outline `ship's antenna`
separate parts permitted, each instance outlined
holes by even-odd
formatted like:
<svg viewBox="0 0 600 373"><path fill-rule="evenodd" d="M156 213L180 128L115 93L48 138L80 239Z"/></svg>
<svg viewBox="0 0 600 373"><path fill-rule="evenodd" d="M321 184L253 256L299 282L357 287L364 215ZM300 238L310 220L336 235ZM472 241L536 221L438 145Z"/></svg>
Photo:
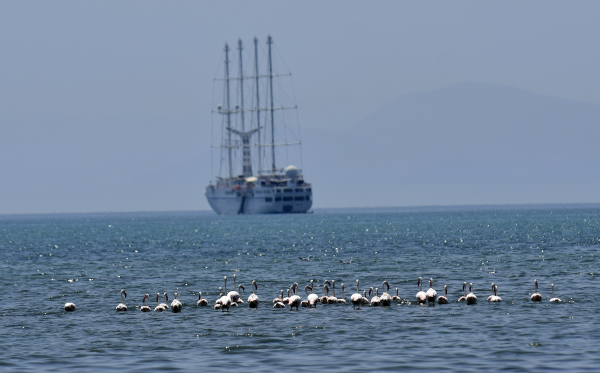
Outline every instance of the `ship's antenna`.
<svg viewBox="0 0 600 373"><path fill-rule="evenodd" d="M227 127L231 129L231 116L230 105L229 68L229 63L228 54L229 50L227 42L225 45L225 50L226 84L226 101L227 107L226 105L227 115ZM230 179L233 175L232 166L232 158L231 135L231 131L227 131L228 133L228 138L227 142L228 150L228 159L229 175Z"/></svg>
<svg viewBox="0 0 600 373"><path fill-rule="evenodd" d="M245 131L244 118L244 102L243 75L242 49L242 41L240 38L238 41L239 56L239 60L240 92L240 103L241 125L241 129L243 133Z"/></svg>
<svg viewBox="0 0 600 373"><path fill-rule="evenodd" d="M269 34L267 43L268 45L269 67L270 96L271 126L271 135L272 144L271 142L272 156L272 173L275 174L276 170L275 154L274 121L274 112L273 89L273 82L272 63L272 59L271 46L273 42L271 37Z"/></svg>
<svg viewBox="0 0 600 373"><path fill-rule="evenodd" d="M256 105L257 109L256 112L257 116L258 140L258 166L259 174L262 169L262 161L261 163L262 158L261 145L260 122L260 117L259 84L258 58L258 40L255 36L254 40L255 58L255 69L256 91Z"/></svg>

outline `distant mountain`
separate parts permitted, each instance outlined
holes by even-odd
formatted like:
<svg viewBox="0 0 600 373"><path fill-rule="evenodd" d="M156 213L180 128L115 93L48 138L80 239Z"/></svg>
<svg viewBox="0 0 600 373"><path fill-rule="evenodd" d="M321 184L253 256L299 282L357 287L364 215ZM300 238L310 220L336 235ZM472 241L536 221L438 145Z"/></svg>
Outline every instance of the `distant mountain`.
<svg viewBox="0 0 600 373"><path fill-rule="evenodd" d="M335 207L540 203L576 203L599 202L600 178L598 167L600 160L600 106L540 95L507 86L477 83L462 83L434 91L406 95L375 111L351 129L338 134L304 131L303 136L304 167L306 176L314 185L315 207Z"/></svg>

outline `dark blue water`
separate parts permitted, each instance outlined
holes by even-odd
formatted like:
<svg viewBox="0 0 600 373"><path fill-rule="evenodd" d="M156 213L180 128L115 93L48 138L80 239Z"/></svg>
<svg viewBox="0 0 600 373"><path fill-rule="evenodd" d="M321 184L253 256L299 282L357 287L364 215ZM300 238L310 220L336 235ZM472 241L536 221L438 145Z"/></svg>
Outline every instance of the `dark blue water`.
<svg viewBox="0 0 600 373"><path fill-rule="evenodd" d="M143 372L149 369L196 370L202 367L218 370L252 367L265 371L333 369L347 371L443 369L447 371L597 371L600 364L600 318L597 275L599 271L600 209L542 209L538 210L365 213L361 211L325 214L223 217L200 213L115 214L0 217L0 278L3 300L0 310L1 349L0 370L57 371L67 369L102 371L114 369ZM367 306L355 311L351 305L319 305L317 309L273 309L270 301L296 281L303 288L312 278L321 295L323 280L333 280L346 285L346 301L354 291L357 277L362 288L379 287L386 279L404 300L385 308ZM237 307L226 313L196 306L198 290L214 304L224 277L235 274L248 291L252 280L257 279L260 308ZM181 314L138 312L144 293L178 292L184 306ZM415 304L417 277L434 278L438 293L448 284L450 304L430 307ZM480 303L472 306L455 302L462 294L462 281L472 282ZM120 289L127 289L129 312L116 313ZM529 300L536 277L545 300L537 305ZM496 305L486 302L493 281L504 301ZM548 303L551 282L564 303ZM78 305L75 313L66 313L62 308L67 300ZM298 259L313 254L309 262Z"/></svg>

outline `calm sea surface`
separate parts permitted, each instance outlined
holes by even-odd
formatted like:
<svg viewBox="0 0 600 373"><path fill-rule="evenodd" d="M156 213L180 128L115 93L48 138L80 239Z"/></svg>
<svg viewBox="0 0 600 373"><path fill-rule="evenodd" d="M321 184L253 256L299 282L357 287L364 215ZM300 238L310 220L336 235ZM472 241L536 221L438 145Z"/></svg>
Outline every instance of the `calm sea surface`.
<svg viewBox="0 0 600 373"><path fill-rule="evenodd" d="M0 278L3 300L0 310L0 371L124 370L131 371L253 368L272 372L324 369L349 371L442 369L449 372L512 371L598 371L600 366L600 314L599 287L600 209L543 209L511 210L381 213L358 211L296 215L242 216L225 217L204 213L171 213L19 216L0 216ZM315 309L272 309L272 299L296 281L302 289L312 279L320 296L324 280L335 280L338 298L344 282L346 301L356 291L355 280L360 279L360 290L378 287L387 279L393 290L398 286L403 301L386 308L365 306L355 311L350 304L320 305ZM196 306L199 291L214 304L225 275L231 291L233 273L246 288L245 299L255 278L261 302L257 310L243 305L226 313ZM140 313L144 293L179 292L183 313ZM450 304L431 307L416 305L417 277L433 278L439 295L447 284ZM462 294L462 281L472 282L479 302L471 306L455 302ZM126 289L129 312L116 313L120 290ZM487 303L492 281L497 284L503 303ZM536 278L544 301L535 304L529 300ZM551 282L563 303L549 303ZM62 307L67 302L74 302L78 310L67 314ZM313 254L310 261L299 260Z"/></svg>

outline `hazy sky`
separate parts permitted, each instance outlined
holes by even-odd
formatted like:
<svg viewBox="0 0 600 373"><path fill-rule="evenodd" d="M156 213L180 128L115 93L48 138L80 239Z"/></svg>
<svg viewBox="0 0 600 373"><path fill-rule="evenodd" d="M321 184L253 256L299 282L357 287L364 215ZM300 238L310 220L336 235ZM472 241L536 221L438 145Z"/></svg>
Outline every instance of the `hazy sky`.
<svg viewBox="0 0 600 373"><path fill-rule="evenodd" d="M600 1L409 2L309 1L297 2L263 1L193 2L121 1L0 1L0 45L2 49L0 71L0 213L208 209L202 190L212 175L178 175L173 169L188 173L204 161L209 150L210 113L213 100L213 83L225 41L233 44L241 37L249 47L254 35L264 42L270 33L292 74L302 128L341 131L350 128L387 103L409 93L433 90L460 82L495 83L562 98L600 104L600 21ZM180 190L144 190L121 197L119 191L144 179L139 185L158 185L163 178L181 179L181 184L195 184ZM183 197L174 203L168 195Z"/></svg>

